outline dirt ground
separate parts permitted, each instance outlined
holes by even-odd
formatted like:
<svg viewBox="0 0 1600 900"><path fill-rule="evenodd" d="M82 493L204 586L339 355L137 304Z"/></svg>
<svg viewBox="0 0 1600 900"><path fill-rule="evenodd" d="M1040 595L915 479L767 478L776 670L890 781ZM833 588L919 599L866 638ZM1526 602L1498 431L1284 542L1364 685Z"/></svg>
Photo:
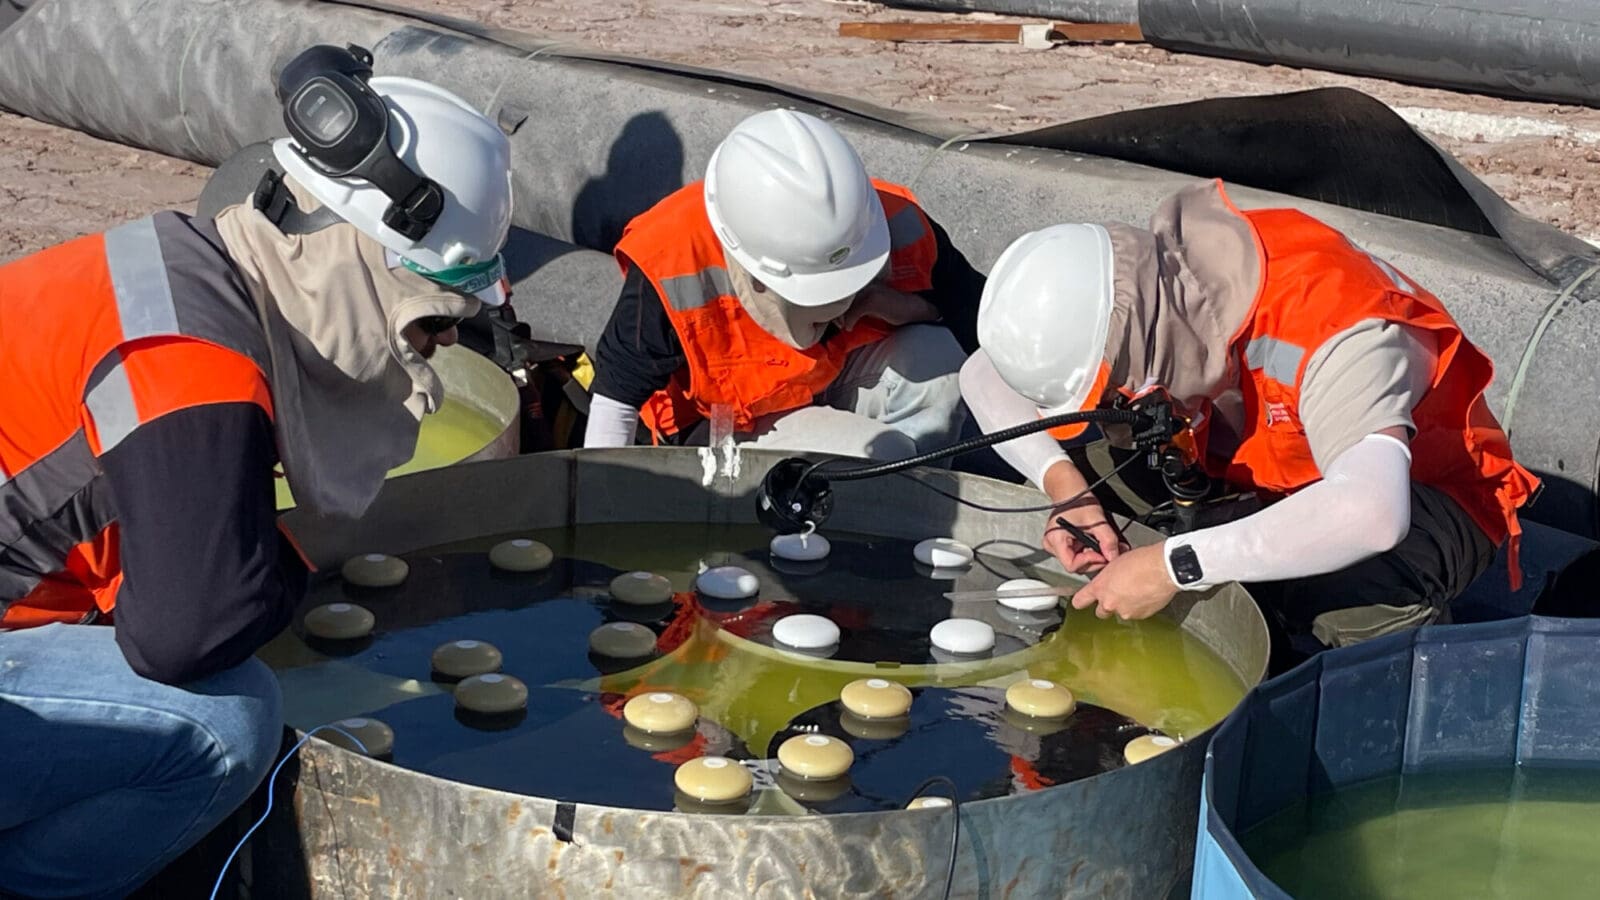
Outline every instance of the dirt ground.
<svg viewBox="0 0 1600 900"><path fill-rule="evenodd" d="M551 36L604 50L728 70L810 89L852 95L892 108L945 117L982 132L1014 131L1126 109L1213 97L1288 91L1335 85L1354 87L1380 98L1432 137L1524 211L1588 238L1600 235L1600 110L1504 100L1319 72L1171 54L1145 45L1065 46L1043 51L987 44L892 44L837 37L841 21L952 21L963 17L898 10L856 0L393 0L400 5ZM208 171L204 167L107 143L0 112L0 190L10 213L0 218L0 260L9 259L78 234L99 230L157 208L192 208Z"/></svg>

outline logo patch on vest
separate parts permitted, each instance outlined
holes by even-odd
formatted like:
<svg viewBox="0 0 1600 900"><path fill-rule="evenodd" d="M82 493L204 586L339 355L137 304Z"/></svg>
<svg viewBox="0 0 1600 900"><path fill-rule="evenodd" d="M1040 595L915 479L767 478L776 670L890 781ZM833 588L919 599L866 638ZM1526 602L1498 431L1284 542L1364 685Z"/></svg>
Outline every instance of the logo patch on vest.
<svg viewBox="0 0 1600 900"><path fill-rule="evenodd" d="M1280 402L1267 402L1266 407L1266 422L1269 427L1274 425L1291 423L1293 418L1286 403Z"/></svg>

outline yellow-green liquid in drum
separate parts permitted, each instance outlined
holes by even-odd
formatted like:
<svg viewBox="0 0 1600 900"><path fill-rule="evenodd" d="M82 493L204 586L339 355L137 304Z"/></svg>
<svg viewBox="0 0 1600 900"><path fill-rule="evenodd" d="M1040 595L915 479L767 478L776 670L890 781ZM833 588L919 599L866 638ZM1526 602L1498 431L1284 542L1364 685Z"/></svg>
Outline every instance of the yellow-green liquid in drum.
<svg viewBox="0 0 1600 900"><path fill-rule="evenodd" d="M1543 900L1600 896L1593 865L1600 843L1600 772L1589 770L1520 768L1483 771L1420 774L1380 779L1311 798L1269 818L1241 836L1241 844L1259 869L1297 900L1456 900L1460 898L1535 898Z"/></svg>
<svg viewBox="0 0 1600 900"><path fill-rule="evenodd" d="M1245 686L1221 658L1165 617L1127 623L1099 619L1091 612L1068 609L1060 629L1019 655L978 664L901 668L798 658L732 635L703 620L690 639L668 656L600 680L604 691L629 692L638 685L679 692L699 705L703 715L726 726L755 747L761 748L799 712L836 700L844 685L861 677L880 677L915 687L937 685L1010 684L1022 665L1030 677L1049 679L1068 686L1081 702L1101 705L1173 736L1191 737L1220 721L1244 697ZM759 526L716 526L623 524L528 532L552 548L557 557L599 563L622 571L647 570L669 577L677 591L691 590L702 559L708 565L766 558L771 532ZM485 549L497 539L487 538L438 549ZM705 551L712 546L730 559Z"/></svg>
<svg viewBox="0 0 1600 900"><path fill-rule="evenodd" d="M494 417L472 405L447 397L438 411L422 418L416 448L410 460L389 472L387 478L454 464L472 455L498 437L503 427ZM292 508L294 501L286 481L280 478L276 482L276 503L279 510Z"/></svg>

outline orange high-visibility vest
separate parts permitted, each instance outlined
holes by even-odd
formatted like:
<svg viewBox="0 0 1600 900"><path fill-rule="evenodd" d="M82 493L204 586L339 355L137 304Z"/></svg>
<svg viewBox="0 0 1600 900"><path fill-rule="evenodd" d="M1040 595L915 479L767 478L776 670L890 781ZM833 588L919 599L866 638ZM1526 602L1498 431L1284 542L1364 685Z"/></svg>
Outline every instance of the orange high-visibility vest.
<svg viewBox="0 0 1600 900"><path fill-rule="evenodd" d="M635 266L649 280L664 305L685 353L687 364L641 408L641 419L658 439L681 432L710 417L713 407L725 405L732 411L735 431L748 431L758 417L805 407L837 377L851 351L885 338L893 329L877 320L866 320L805 350L796 350L766 332L745 312L730 284L725 255L705 209L702 181L680 189L629 223L614 253L624 270ZM887 285L909 293L929 290L938 246L929 222L909 189L874 180L891 232L891 249Z"/></svg>
<svg viewBox="0 0 1600 900"><path fill-rule="evenodd" d="M272 415L266 344L251 300L214 234L207 236L176 213L163 213L98 234L80 238L0 266L0 421L0 627L83 621L113 608L121 581L116 514L97 459L146 423L174 411L205 404L251 402Z"/></svg>
<svg viewBox="0 0 1600 900"><path fill-rule="evenodd" d="M1489 410L1484 395L1494 373L1490 359L1470 343L1438 299L1388 263L1359 249L1338 231L1294 209L1242 212L1228 203L1253 229L1262 276L1253 309L1229 345L1240 364L1244 408L1248 416L1240 446L1229 458L1208 457L1207 470L1233 484L1287 494L1321 479L1299 415L1300 386L1307 364L1324 342L1364 320L1381 319L1430 332L1436 341L1437 359L1428 391L1413 411L1412 478L1452 497L1496 545L1509 540L1508 554L1514 590L1520 583L1518 509L1528 501L1540 482L1514 461L1507 436Z"/></svg>

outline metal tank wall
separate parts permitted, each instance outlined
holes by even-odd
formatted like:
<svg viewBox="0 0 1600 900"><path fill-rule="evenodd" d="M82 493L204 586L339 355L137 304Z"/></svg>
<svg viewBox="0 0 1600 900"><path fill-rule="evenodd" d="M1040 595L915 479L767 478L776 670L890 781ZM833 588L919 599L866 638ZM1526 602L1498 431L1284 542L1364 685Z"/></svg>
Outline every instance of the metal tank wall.
<svg viewBox="0 0 1600 900"><path fill-rule="evenodd" d="M786 104L832 118L850 138L877 176L910 184L972 262L985 270L1018 233L1063 220L1143 222L1160 198L1191 178L1111 160L1032 148L940 139L890 121L895 115L834 97L853 113L729 76L631 60L561 56L573 51L498 32L481 39L350 4L257 0L44 0L0 36L0 104L33 117L213 165L245 144L281 133L278 108L269 88L272 68L301 46L320 41L356 41L375 48L378 71L433 79L484 108L513 134L518 226L570 244L607 252L627 221L669 191L699 177L712 149L731 126L754 110ZM1518 457L1547 477L1548 489L1529 517L1587 536L1600 536L1594 491L1600 476L1600 368L1592 364L1600 330L1600 278L1585 279L1598 258L1593 251L1573 251L1556 284L1533 275L1501 241L1237 187L1233 197L1246 208L1290 204L1323 218L1442 297L1469 335L1499 362L1489 401L1503 419L1518 362L1528 358L1511 426ZM530 313L560 323L571 309L609 302L595 280L609 277L597 257L577 257L557 244L535 254L535 264L556 263ZM1556 324L1533 339L1547 311ZM1572 241L1551 229L1552 244Z"/></svg>
<svg viewBox="0 0 1600 900"><path fill-rule="evenodd" d="M899 812L804 817L698 816L561 803L448 782L312 741L300 755L293 804L281 807L253 852L252 870L289 873L275 896L687 897L938 897L942 891L951 835L948 815ZM363 523L339 524L292 513L287 522L314 562L328 567L372 546L399 553L479 535L576 522L753 522L756 484L779 453L744 450L736 477L719 476L708 491L703 485L702 457L693 450L636 448L542 454L435 470L390 481ZM1150 762L1034 793L963 804L954 897L1161 897L1180 883L1192 853L1205 740L1199 738ZM838 484L833 528L902 537L950 534L1002 559L1037 560L1036 518L978 512L896 478ZM1225 659L1246 685L1258 683L1265 669L1268 642L1261 616L1243 589L1231 586L1175 604L1168 614ZM1029 489L966 475L927 471L920 475L981 504L1022 505L1037 498Z"/></svg>

